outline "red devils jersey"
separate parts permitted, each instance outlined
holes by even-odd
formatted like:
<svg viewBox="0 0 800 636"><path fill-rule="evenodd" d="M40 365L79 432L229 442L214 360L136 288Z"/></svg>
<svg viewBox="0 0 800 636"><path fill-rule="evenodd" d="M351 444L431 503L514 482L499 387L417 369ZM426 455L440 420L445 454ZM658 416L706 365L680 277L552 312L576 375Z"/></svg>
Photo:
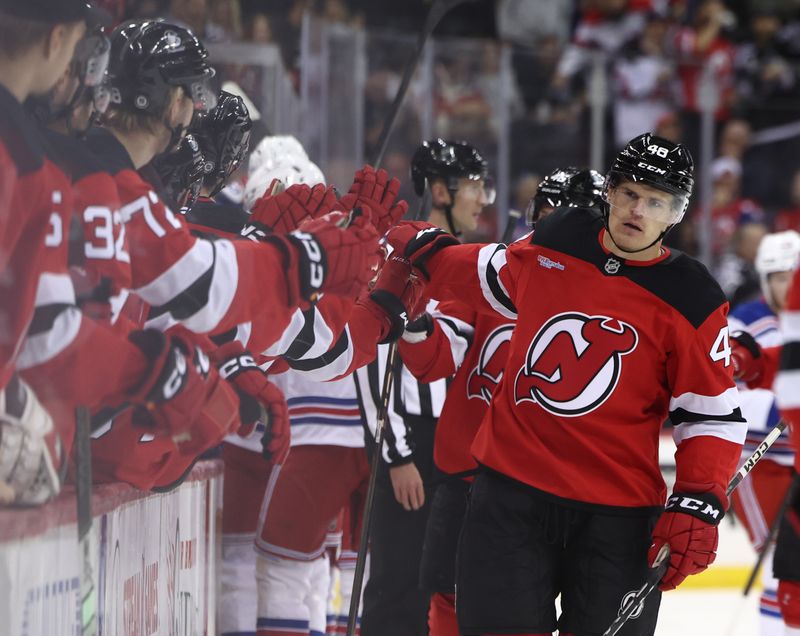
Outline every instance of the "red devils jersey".
<svg viewBox="0 0 800 636"><path fill-rule="evenodd" d="M222 333L251 320L256 314L268 320L278 334L286 326L294 308L289 299L289 285L281 253L275 247L246 240L209 239L192 236L182 215L173 213L158 197L151 186L137 173L124 147L107 131L98 131L88 137L89 147L104 159L116 182L121 202L121 215L129 239L133 290L151 307L147 324L163 330L178 322L196 333Z"/></svg>
<svg viewBox="0 0 800 636"><path fill-rule="evenodd" d="M470 471L477 467L470 450L473 439L487 411L493 395L503 375L515 322L495 314L477 313L464 303L444 300L431 315L435 318L434 332L427 338L416 344L402 339L398 347L404 363L419 380L426 382L454 376L448 388L447 395L436 429L434 448L434 459L438 468L449 474ZM463 345L466 341L470 344L465 351Z"/></svg>
<svg viewBox="0 0 800 636"><path fill-rule="evenodd" d="M72 179L72 188L74 213L81 231L70 236L70 269L79 303L90 302L94 304L108 306L107 317L114 321L132 283L129 248L125 227L121 222L120 201L115 181L102 164L101 160L91 153L83 142L77 139L54 131L46 131L45 135L50 148L56 153L59 166Z"/></svg>
<svg viewBox="0 0 800 636"><path fill-rule="evenodd" d="M427 263L435 282L429 292L440 297L446 291L482 311L493 310L516 323L503 376L471 449L478 462L556 497L577 502L624 508L663 506L667 492L658 465L659 431L668 415L674 426L677 473L676 491L713 493L723 501L726 484L736 467L746 430L732 376L726 317L728 305L718 285L700 264L679 252L668 252L651 262L626 261L611 254L602 246L603 224L599 214L582 209L563 209L539 223L533 236L506 247L502 244L453 246L442 251Z"/></svg>
<svg viewBox="0 0 800 636"><path fill-rule="evenodd" d="M5 386L12 372L33 313L37 287L41 270L41 256L46 248L45 241L53 242L58 238L57 231L65 229L52 224L59 223L60 217L53 207L61 205L62 191L57 169L46 156L43 140L15 97L0 85L0 156L0 387Z"/></svg>
<svg viewBox="0 0 800 636"><path fill-rule="evenodd" d="M800 268L795 272L787 301L787 305L781 316L781 329L784 339L780 360L780 366L775 383L774 388L783 417L790 423L792 431L792 438L795 449L795 468L800 472Z"/></svg>

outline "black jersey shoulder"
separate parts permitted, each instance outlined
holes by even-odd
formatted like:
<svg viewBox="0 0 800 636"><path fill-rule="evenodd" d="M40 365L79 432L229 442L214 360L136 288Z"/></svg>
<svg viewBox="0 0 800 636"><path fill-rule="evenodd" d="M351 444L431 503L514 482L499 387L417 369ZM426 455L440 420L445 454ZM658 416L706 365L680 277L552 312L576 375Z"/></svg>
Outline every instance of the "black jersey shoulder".
<svg viewBox="0 0 800 636"><path fill-rule="evenodd" d="M232 234L238 235L249 219L249 215L239 206L231 204L222 204L212 200L198 200L186 214L186 220L193 225L202 226Z"/></svg>
<svg viewBox="0 0 800 636"><path fill-rule="evenodd" d="M727 301L719 285L702 263L676 250L672 250L666 259L649 266L632 265L607 253L601 246L599 236L604 224L602 212L594 208L558 208L545 218L538 222L530 243L575 257L593 264L605 278L624 277L645 289L671 306L697 329L711 314ZM614 268L606 268L610 259L617 261ZM608 291L613 294L613 287Z"/></svg>
<svg viewBox="0 0 800 636"><path fill-rule="evenodd" d="M113 175L125 170L135 170L135 167L127 151L120 141L108 130L100 127L94 127L89 131L84 142L89 151L101 160L105 171Z"/></svg>
<svg viewBox="0 0 800 636"><path fill-rule="evenodd" d="M4 86L0 85L0 139L7 149L9 156L16 166L17 172L20 177L27 175L40 169L44 162L45 154L44 143L36 126L22 106L16 99Z"/></svg>
<svg viewBox="0 0 800 636"><path fill-rule="evenodd" d="M57 165L71 178L74 183L90 175L101 172L107 172L106 167L97 155L91 151L87 145L81 140L69 135L46 129L42 131L46 140L50 156Z"/></svg>

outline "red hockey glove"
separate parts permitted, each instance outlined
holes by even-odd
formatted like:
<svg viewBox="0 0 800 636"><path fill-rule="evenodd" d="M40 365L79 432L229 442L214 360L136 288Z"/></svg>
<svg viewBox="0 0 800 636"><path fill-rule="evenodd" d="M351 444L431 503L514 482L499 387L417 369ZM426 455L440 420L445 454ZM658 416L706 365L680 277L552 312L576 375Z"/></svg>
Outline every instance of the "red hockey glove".
<svg viewBox="0 0 800 636"><path fill-rule="evenodd" d="M668 569L658 587L663 591L675 589L688 576L703 571L715 560L718 541L718 525L724 515L724 510L719 500L711 493L699 494L674 493L669 499L664 512L657 522L653 531L653 542L648 553L648 563L653 563L659 551L664 544L668 544L670 549L670 561Z"/></svg>
<svg viewBox="0 0 800 636"><path fill-rule="evenodd" d="M787 627L796 629L800 628L800 581L786 580L780 580L778 587L778 599L782 616Z"/></svg>
<svg viewBox="0 0 800 636"><path fill-rule="evenodd" d="M258 367L251 354L236 340L222 346L214 353L215 360L219 362L219 372L221 377L229 381L236 387L240 400L239 413L242 424L238 431L239 436L246 437L253 433L260 421L264 427L264 433L261 439L262 455L276 464L283 464L289 452L290 440L290 427L288 409L284 396L278 387L268 380L267 374Z"/></svg>
<svg viewBox="0 0 800 636"><path fill-rule="evenodd" d="M735 380L747 383L757 383L764 374L764 361L760 347L751 334L745 331L738 331L731 334L731 360L733 367L733 376Z"/></svg>
<svg viewBox="0 0 800 636"><path fill-rule="evenodd" d="M426 280L430 280L430 276L425 266L428 259L446 247L460 244L458 240L450 234L431 224L423 222L400 222L397 226L389 231L387 235L387 242L396 250L398 254L402 254L411 262L412 266L422 274Z"/></svg>
<svg viewBox="0 0 800 636"><path fill-rule="evenodd" d="M421 310L421 304L424 288L422 280L415 275L409 261L399 256L391 256L382 267L368 298L363 303L373 316L384 323L379 344L392 342L402 335L409 319L413 319Z"/></svg>
<svg viewBox="0 0 800 636"><path fill-rule="evenodd" d="M201 351L195 351L195 347L178 336L168 336L154 328L132 332L127 338L140 349L150 361L148 370L141 382L130 393L131 402L145 409L151 416L166 420L171 427L180 422L184 427L186 421L191 421L197 414L203 401L206 389L205 382L209 366L208 360ZM197 366L192 362L197 357Z"/></svg>
<svg viewBox="0 0 800 636"><path fill-rule="evenodd" d="M404 216L408 208L407 202L401 201L395 203L400 187L400 181L395 178L389 179L388 173L381 168L376 172L372 166L366 165L357 172L349 192L342 197L334 208L346 212L358 206L367 206L371 212L371 220L381 237Z"/></svg>
<svg viewBox="0 0 800 636"><path fill-rule="evenodd" d="M338 212L331 213L321 218L303 223L298 230L287 235L300 247L301 261L310 273L307 277L309 290L354 298L358 296L374 276L381 257L377 233L369 221L366 209L363 214L357 216L347 225L348 216Z"/></svg>
<svg viewBox="0 0 800 636"><path fill-rule="evenodd" d="M337 201L334 189L321 184L310 187L304 184L295 184L279 194L272 195L273 183L264 195L256 201L252 208L250 222L242 229L241 234L252 240L262 240L267 234L274 233L284 234L295 230L305 220L318 217L330 212Z"/></svg>

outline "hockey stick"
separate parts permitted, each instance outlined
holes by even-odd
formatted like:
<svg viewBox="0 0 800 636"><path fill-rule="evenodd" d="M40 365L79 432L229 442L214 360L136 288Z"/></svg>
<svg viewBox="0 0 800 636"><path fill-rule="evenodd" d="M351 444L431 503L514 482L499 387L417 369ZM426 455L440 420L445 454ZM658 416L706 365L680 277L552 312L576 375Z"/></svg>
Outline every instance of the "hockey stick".
<svg viewBox="0 0 800 636"><path fill-rule="evenodd" d="M375 443L363 513L362 525L353 583L351 599L346 636L354 636L356 627L365 570L378 467L381 459L385 428L394 373L395 368L400 364L396 343L390 343L381 395L381 403L376 423ZM434 30L446 13L458 5L472 0L435 0L428 12L413 54L406 64L401 82L379 136L378 149L373 165L376 170L380 166L401 106L426 43Z"/></svg>
<svg viewBox="0 0 800 636"><path fill-rule="evenodd" d="M747 597L751 591L758 573L761 568L769 546L773 543L777 535L780 524L792 500L794 493L800 484L800 472L794 475L773 521L771 525L767 536L763 543L757 559L749 576L743 591L743 596Z"/></svg>
<svg viewBox="0 0 800 636"><path fill-rule="evenodd" d="M97 615L97 593L95 588L92 561L92 484L91 453L90 441L91 427L91 417L88 409L84 407L77 407L76 413L75 451L76 455L76 490L80 570L80 604L81 632L82 636L95 636L98 630Z"/></svg>
<svg viewBox="0 0 800 636"><path fill-rule="evenodd" d="M654 590L665 574L669 565L670 549L668 544L664 544L659 551L651 567L645 582L620 612L618 616L603 634L603 636L615 636L634 613L638 611L642 603L650 593ZM775 428L769 433L728 484L726 496L730 495L747 475L752 471L754 467L772 445L776 441L787 425L782 419Z"/></svg>
<svg viewBox="0 0 800 636"><path fill-rule="evenodd" d="M415 47L414 53L407 63L397 92L380 134L378 142L378 151L373 165L377 169L381 162L398 114L409 85L427 41L436 27L444 16L448 12L458 5L475 0L435 0L429 10Z"/></svg>
<svg viewBox="0 0 800 636"><path fill-rule="evenodd" d="M522 214L519 210L511 209L508 213L508 218L500 242L507 245L511 241L516 225Z"/></svg>

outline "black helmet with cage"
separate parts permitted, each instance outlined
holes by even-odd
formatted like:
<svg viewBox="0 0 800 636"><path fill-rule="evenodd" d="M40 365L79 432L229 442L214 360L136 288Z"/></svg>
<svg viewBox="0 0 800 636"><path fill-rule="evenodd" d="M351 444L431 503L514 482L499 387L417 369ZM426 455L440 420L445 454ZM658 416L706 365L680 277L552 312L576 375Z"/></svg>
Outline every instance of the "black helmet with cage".
<svg viewBox="0 0 800 636"><path fill-rule="evenodd" d="M531 226L539 219L544 209L552 209L563 206L589 208L597 206L601 202L605 177L595 170L570 167L565 169L557 169L548 175L540 182L535 195L531 200L526 211L526 222Z"/></svg>
<svg viewBox="0 0 800 636"><path fill-rule="evenodd" d="M207 172L207 165L198 142L192 134L187 134L180 143L177 150L159 155L153 159L152 165L159 177L164 188L164 194L168 202L184 213L194 205L198 198Z"/></svg>
<svg viewBox="0 0 800 636"><path fill-rule="evenodd" d="M424 142L416 149L411 161L411 176L415 191L421 197L434 181L442 179L450 193L451 203L443 208L452 233L457 235L452 218L452 206L460 179L476 181L481 180L485 182L484 187L488 204L493 203L495 194L493 186L489 181L488 163L475 147L464 141L454 141L438 138Z"/></svg>
<svg viewBox="0 0 800 636"><path fill-rule="evenodd" d="M252 122L246 105L241 97L221 90L215 108L196 117L189 130L199 145L206 165L203 185L209 192L210 197L218 193L241 164L248 152L252 126Z"/></svg>
<svg viewBox="0 0 800 636"><path fill-rule="evenodd" d="M694 162L688 149L682 145L649 133L644 133L631 140L616 157L606 177L603 193L603 197L606 202L604 213L607 228L611 204L608 194L625 182L639 183L674 195L669 209L647 210L643 214L666 224L666 227L656 240L646 247L636 251L643 251L661 240L673 226L682 220L687 209L694 185Z"/></svg>
<svg viewBox="0 0 800 636"><path fill-rule="evenodd" d="M111 47L108 71L108 84L111 107L115 110L160 118L164 117L176 87L182 89L193 102L195 111L208 111L216 105L217 93L210 83L216 73L208 61L208 52L196 36L187 28L159 20L137 20L123 23L117 26L111 34ZM169 146L174 149L186 129L182 126L168 126L173 134Z"/></svg>

